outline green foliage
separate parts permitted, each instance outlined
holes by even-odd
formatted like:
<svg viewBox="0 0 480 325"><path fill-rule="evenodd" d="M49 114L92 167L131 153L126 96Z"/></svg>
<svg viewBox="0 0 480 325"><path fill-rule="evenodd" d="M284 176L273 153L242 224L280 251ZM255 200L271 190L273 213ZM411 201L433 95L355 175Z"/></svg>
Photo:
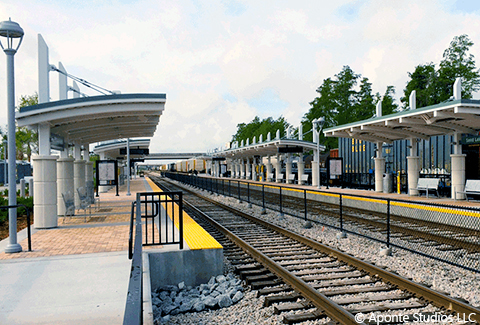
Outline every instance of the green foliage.
<svg viewBox="0 0 480 325"><path fill-rule="evenodd" d="M30 216L33 210L33 197L21 198L23 197L17 197L17 205L24 204L30 212ZM8 218L8 209L0 209L0 225L4 223ZM8 206L8 198L0 196L0 206ZM20 207L18 208L17 209L17 216L25 215L26 213L25 209L24 207Z"/></svg>
<svg viewBox="0 0 480 325"><path fill-rule="evenodd" d="M17 203L18 205L22 204L25 205L30 212L30 216L32 215L33 207L33 197L24 197L26 198L21 197L17 197ZM17 210L17 215L22 215L26 214L25 208L21 207L20 206Z"/></svg>
<svg viewBox="0 0 480 325"><path fill-rule="evenodd" d="M438 96L437 92L438 84L437 80L438 78L433 62L428 64L416 66L413 73L408 73L410 80L407 84L404 90L404 96L399 100L403 103L403 107L406 108L409 106L409 97L412 91L416 91L416 107L424 107L438 103Z"/></svg>
<svg viewBox="0 0 480 325"><path fill-rule="evenodd" d="M367 119L373 116L375 112L375 105L381 99L379 94L374 95L372 91L372 85L366 77L361 78L361 75L355 74L349 66L344 66L341 72L337 74L332 78L325 79L322 84L317 90L318 96L310 103L311 107L309 111L305 114L302 120L303 130L305 135L304 139L308 141L313 141L312 126L312 121L317 118L323 116L325 119L324 129L335 126L354 122ZM397 109L393 96L395 93L393 86L388 86L382 103L383 113L391 113ZM333 137L325 138L321 132L320 137L320 142L329 149L338 147L338 139ZM354 90L358 80L360 80L359 91Z"/></svg>
<svg viewBox="0 0 480 325"><path fill-rule="evenodd" d="M431 63L417 66L413 73L408 73L410 80L407 84L404 90L404 97L400 98L405 109L408 105L408 99L412 91L416 89L417 107L423 107L440 103L449 99L453 94L453 86L457 77L462 77L462 98L471 98L473 93L480 89L480 73L475 64L475 60L473 55L468 53L469 49L474 43L470 41L467 35L455 36L448 48L444 51L442 60L437 71L435 68L435 63Z"/></svg>
<svg viewBox="0 0 480 325"><path fill-rule="evenodd" d="M394 86L389 85L391 86L388 86L384 95L381 102L382 104L382 116L392 114L398 111L398 106L395 102L394 96L395 92Z"/></svg>
<svg viewBox="0 0 480 325"><path fill-rule="evenodd" d="M271 117L261 120L257 115L249 124L241 123L237 125L237 130L236 134L232 136L232 141L238 141L239 143L243 140L245 145L247 139L250 139L250 143L255 136L258 142L260 135L263 135L264 142L266 140L266 136L270 131L272 140L275 136L278 129L282 138L285 134L285 131L290 125L282 115L276 121Z"/></svg>
<svg viewBox="0 0 480 325"><path fill-rule="evenodd" d="M30 162L32 153L36 151L38 147L38 137L37 133L30 129L26 127L17 127L16 134L16 160L22 160L26 159ZM20 96L20 103L17 109L24 107L38 104L38 94L34 92L34 95L28 96ZM2 137L5 142L7 138L6 131L4 134L2 131ZM4 159L5 146L3 147L2 154L1 158Z"/></svg>
<svg viewBox="0 0 480 325"><path fill-rule="evenodd" d="M8 218L8 210L6 209L0 209L0 225L2 225ZM0 196L0 206L7 206L8 204L8 199L4 198L5 197Z"/></svg>

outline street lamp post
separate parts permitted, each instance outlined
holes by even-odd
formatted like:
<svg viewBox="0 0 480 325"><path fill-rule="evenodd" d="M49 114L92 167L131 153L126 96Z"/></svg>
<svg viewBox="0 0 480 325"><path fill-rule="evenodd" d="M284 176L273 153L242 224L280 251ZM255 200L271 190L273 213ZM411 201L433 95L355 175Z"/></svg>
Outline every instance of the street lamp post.
<svg viewBox="0 0 480 325"><path fill-rule="evenodd" d="M16 195L16 179L15 175L16 169L15 118L15 102L14 79L14 56L18 49L23 39L24 32L18 23L9 20L0 22L0 36L6 38L6 42L5 46L0 40L0 44L7 57L7 89L8 111L8 180L9 205L13 206L17 204ZM9 235L10 241L5 250L6 253L14 253L22 251L22 247L17 242L17 208L9 208ZM13 44L18 41L16 46Z"/></svg>
<svg viewBox="0 0 480 325"><path fill-rule="evenodd" d="M320 134L323 127L325 121L324 117L318 117L320 118L312 120L314 129L316 135L317 145L317 160L316 158L318 171L317 176L317 185L319 189L321 188L321 184L320 179L321 181L320 162Z"/></svg>

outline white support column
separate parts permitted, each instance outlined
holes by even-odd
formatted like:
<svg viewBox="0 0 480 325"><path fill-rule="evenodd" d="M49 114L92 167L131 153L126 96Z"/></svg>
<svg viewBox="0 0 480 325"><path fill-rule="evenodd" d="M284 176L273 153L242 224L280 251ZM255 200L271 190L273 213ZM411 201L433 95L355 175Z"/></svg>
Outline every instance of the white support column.
<svg viewBox="0 0 480 325"><path fill-rule="evenodd" d="M319 160L320 162L319 155L319 151L315 149L314 152L314 158L312 162L312 186L317 188L320 184L319 183ZM313 133L313 142L318 144L317 145L317 149L318 147L319 135L317 130L315 130L315 124L312 125Z"/></svg>
<svg viewBox="0 0 480 325"><path fill-rule="evenodd" d="M131 196L130 189L130 177L131 173L130 158L130 138L127 138L127 146L126 150L127 154L127 191L126 196Z"/></svg>
<svg viewBox="0 0 480 325"><path fill-rule="evenodd" d="M34 224L35 228L53 228L58 226L57 213L57 175L56 164L57 156L43 155L33 155L32 157L34 174L33 172L34 186Z"/></svg>
<svg viewBox="0 0 480 325"><path fill-rule="evenodd" d="M269 176L272 172L271 155L267 156L266 173L266 180L269 181L273 181L273 179L269 179Z"/></svg>
<svg viewBox="0 0 480 325"><path fill-rule="evenodd" d="M38 137L39 143L38 145L39 155L50 155L51 152L50 147L50 125L46 123L42 124L39 124L37 128L38 132Z"/></svg>
<svg viewBox="0 0 480 325"><path fill-rule="evenodd" d="M88 185L90 181L91 182L90 185L93 186L94 180L93 169L94 171L94 162L92 161L86 161L85 164L85 177L86 185Z"/></svg>
<svg viewBox="0 0 480 325"><path fill-rule="evenodd" d="M74 90L73 94L73 98L78 98L80 96L79 92L79 88L77 83L74 80L72 84L73 85L72 88Z"/></svg>
<svg viewBox="0 0 480 325"><path fill-rule="evenodd" d="M246 161L246 174L245 178L248 179L252 179L252 174L250 161L249 157ZM250 176L246 176L249 174L250 172Z"/></svg>
<svg viewBox="0 0 480 325"><path fill-rule="evenodd" d="M466 178L466 155L462 153L462 147L460 143L461 137L461 132L454 132L454 153L450 155L451 159L451 199L465 199L465 195L461 193L455 193L464 190Z"/></svg>
<svg viewBox="0 0 480 325"><path fill-rule="evenodd" d="M66 74L59 73L59 98L60 100L64 100L68 98L67 75L66 77ZM61 62L59 62L58 65L58 69L63 72L66 73L66 70Z"/></svg>
<svg viewBox="0 0 480 325"><path fill-rule="evenodd" d="M407 163L408 169L407 173L408 181L408 192L410 196L415 196L420 193L416 189L418 183L419 173L419 158L417 155L417 138L410 138L410 156L407 157Z"/></svg>
<svg viewBox="0 0 480 325"><path fill-rule="evenodd" d="M256 168L257 166L256 158L252 158L252 162L251 167L252 165L251 179L255 181L259 180L258 179L257 172Z"/></svg>
<svg viewBox="0 0 480 325"><path fill-rule="evenodd" d="M275 170L275 176L276 182L280 183L283 180L281 179L280 178L281 170L282 166L281 159L281 155L277 153L276 158L277 158Z"/></svg>
<svg viewBox="0 0 480 325"><path fill-rule="evenodd" d="M241 171L240 177L241 179L245 179L246 174L246 170L245 165L246 167L245 160L243 159L241 159L240 164L240 173Z"/></svg>
<svg viewBox="0 0 480 325"><path fill-rule="evenodd" d="M38 34L38 102L41 103L50 102L49 83L49 75L50 69L48 47L41 34Z"/></svg>
<svg viewBox="0 0 480 325"><path fill-rule="evenodd" d="M303 152L301 152L299 156L299 159L297 165L298 173L297 178L298 176L298 184L304 184L304 181L302 181L302 178L304 174L304 167L305 165L303 156Z"/></svg>
<svg viewBox="0 0 480 325"><path fill-rule="evenodd" d="M39 143L38 148L39 155L32 155L33 169L33 175L34 209L34 224L35 228L53 228L58 226L57 213L57 165L56 161L58 157L50 154L50 124L39 124L37 126ZM38 34L38 99L39 103L45 103L50 101L49 84L49 75L50 67L48 55L48 47L40 34Z"/></svg>
<svg viewBox="0 0 480 325"><path fill-rule="evenodd" d="M287 153L286 156L287 156L286 161L286 176L285 174L286 182L288 183L292 183L291 179L290 181L289 179L289 175L292 174L292 155L291 153Z"/></svg>
<svg viewBox="0 0 480 325"><path fill-rule="evenodd" d="M383 192L383 175L385 172L385 158L383 158L382 151L383 150L382 146L382 142L377 142L377 152L375 160L374 158L375 164L375 191L378 192Z"/></svg>
<svg viewBox="0 0 480 325"><path fill-rule="evenodd" d="M74 149L74 159L75 157L74 166L74 190L75 202L75 206L79 206L81 201L78 195L77 189L85 186L85 162L82 158L81 153L81 148L80 144L75 144Z"/></svg>
<svg viewBox="0 0 480 325"><path fill-rule="evenodd" d="M74 187L74 169L73 165L75 159L66 157L64 158L62 157L57 160L57 212L59 216L63 216L66 210L62 195L69 191L73 193Z"/></svg>

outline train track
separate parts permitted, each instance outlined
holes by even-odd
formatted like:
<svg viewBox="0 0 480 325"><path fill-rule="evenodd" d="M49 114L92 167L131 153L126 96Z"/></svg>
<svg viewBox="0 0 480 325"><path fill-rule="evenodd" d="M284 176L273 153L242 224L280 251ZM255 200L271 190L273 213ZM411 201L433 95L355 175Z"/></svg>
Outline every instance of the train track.
<svg viewBox="0 0 480 325"><path fill-rule="evenodd" d="M477 260L480 253L480 234L479 230L427 220L423 220L394 214L390 214L390 232L392 238L398 238L413 245L419 244L432 249L431 253L442 255L448 252L455 252L466 256L472 261ZM304 199L299 199L282 192L282 201L280 202L278 194L260 190L261 185L252 182L248 187L236 187L226 190L226 182L220 182L212 189L220 193L229 191L232 197L247 198L249 202L261 205L265 202L265 206L277 209L281 205L284 212L295 212L291 215L303 214L308 205L308 215L321 215L325 218L330 217L330 222L326 225L338 224L339 214L339 205L315 200L307 199L305 204ZM351 209L343 205L342 212L342 220L346 229L354 226L361 234L384 241L387 227L387 214L360 208ZM383 201L388 202L384 199L377 199L378 202ZM335 193L329 193L329 196L335 196ZM422 204L418 203L408 203L411 205Z"/></svg>
<svg viewBox="0 0 480 325"><path fill-rule="evenodd" d="M389 312L400 310L403 316L414 320L417 315L444 315L440 317L462 317L480 323L480 310L464 302L411 281L375 265L370 264L331 247L326 246L315 241L206 198L159 178L151 177L159 186L167 190L180 190L184 192L185 208L191 216L197 219L224 247L225 256L235 265L237 271L253 288L258 289L259 294L267 295L264 300L266 306L276 303L275 312L296 311L283 317L286 323L292 323L323 318L341 324L359 324L367 320L366 315Z"/></svg>

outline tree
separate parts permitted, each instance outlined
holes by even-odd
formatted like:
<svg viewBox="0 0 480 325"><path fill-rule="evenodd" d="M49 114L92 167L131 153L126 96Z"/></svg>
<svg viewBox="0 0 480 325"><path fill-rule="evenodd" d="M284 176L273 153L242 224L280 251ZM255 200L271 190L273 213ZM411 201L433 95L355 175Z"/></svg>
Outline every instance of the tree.
<svg viewBox="0 0 480 325"><path fill-rule="evenodd" d="M341 125L346 124L352 122L356 120L355 107L355 101L356 93L354 88L360 75L355 74L352 69L348 66L344 66L341 72L335 76L337 79L334 89L335 100L336 104L334 108L336 111L336 119L337 125Z"/></svg>
<svg viewBox="0 0 480 325"><path fill-rule="evenodd" d="M395 102L394 96L395 92L395 90L394 86L389 85L391 86L387 86L387 88L381 102L382 104L382 116L387 115L395 113L398 109L398 105Z"/></svg>
<svg viewBox="0 0 480 325"><path fill-rule="evenodd" d="M360 120L364 120L368 118L372 117L375 111L375 106L376 102L373 94L372 93L372 83L370 83L368 78L364 77L361 81L360 85L360 89L356 96L356 103L354 113L354 119L358 121Z"/></svg>
<svg viewBox="0 0 480 325"><path fill-rule="evenodd" d="M354 73L352 69L348 66L344 66L340 72L336 74L334 79L330 78L325 79L320 87L316 90L319 95L310 103L311 107L309 111L303 117L302 122L304 133L306 133L305 140L309 141L313 140L312 132L308 132L312 129L312 121L318 117L323 116L325 120L324 128L326 128L353 122L357 120L358 116L365 116L369 114L361 111L363 105L358 105L358 98L363 96L367 100L368 94L371 90L369 90L368 79L362 80L363 90L363 94L359 96L354 88L360 75ZM325 138L321 132L320 138L320 142L330 149L338 146L338 138ZM365 105L366 101L361 104Z"/></svg>
<svg viewBox="0 0 480 325"><path fill-rule="evenodd" d="M476 69L474 56L472 54L468 54L469 48L474 44L465 34L463 35L454 37L449 47L443 52L443 59L440 63L440 67L438 71L439 79L439 102L449 99L453 94L453 85L457 77L462 77L462 98L471 98L473 93L474 92L480 89L480 74L478 69Z"/></svg>
<svg viewBox="0 0 480 325"><path fill-rule="evenodd" d="M38 147L38 137L37 133L30 129L26 127L19 127L16 131L16 158L19 160L24 160L26 157L28 161L31 161L31 157L32 153L36 151ZM38 94L34 93L33 95L27 96L21 96L19 105L18 109L28 106L30 106L38 104ZM6 135L3 135L4 139L6 139Z"/></svg>
<svg viewBox="0 0 480 325"><path fill-rule="evenodd" d="M467 35L455 36L448 48L444 51L442 60L437 71L435 68L435 63L431 63L416 66L413 73L408 73L410 79L404 90L404 97L400 98L404 108L408 106L409 97L412 91L416 89L416 95L417 107L423 107L440 103L449 99L453 94L453 86L457 77L462 77L462 98L471 98L473 93L480 89L480 73L475 64L474 56L468 52L473 43L469 39Z"/></svg>
<svg viewBox="0 0 480 325"><path fill-rule="evenodd" d="M313 141L312 126L312 121L317 118L323 116L325 120L324 128L336 125L336 116L334 108L336 104L334 90L336 82L330 78L326 78L323 82L321 86L316 90L319 95L310 103L311 107L309 111L304 116L302 120L303 131L305 135L303 140L309 141ZM321 133L321 143L330 148L334 148L338 141L334 138L325 139Z"/></svg>
<svg viewBox="0 0 480 325"><path fill-rule="evenodd" d="M255 136L258 143L260 135L263 135L264 141L270 131L272 138L275 137L276 131L279 130L282 138L285 134L285 131L290 125L282 115L276 121L271 117L261 120L257 115L249 124L241 123L237 125L237 130L236 134L232 136L232 141L238 141L239 143L243 140L244 144L248 138L251 141Z"/></svg>
<svg viewBox="0 0 480 325"><path fill-rule="evenodd" d="M416 66L413 73L408 73L410 80L407 84L404 90L404 96L400 100L403 104L403 108L406 109L409 105L409 97L412 91L416 90L416 107L423 107L435 104L439 102L438 95L438 74L435 69L435 65L432 63Z"/></svg>

